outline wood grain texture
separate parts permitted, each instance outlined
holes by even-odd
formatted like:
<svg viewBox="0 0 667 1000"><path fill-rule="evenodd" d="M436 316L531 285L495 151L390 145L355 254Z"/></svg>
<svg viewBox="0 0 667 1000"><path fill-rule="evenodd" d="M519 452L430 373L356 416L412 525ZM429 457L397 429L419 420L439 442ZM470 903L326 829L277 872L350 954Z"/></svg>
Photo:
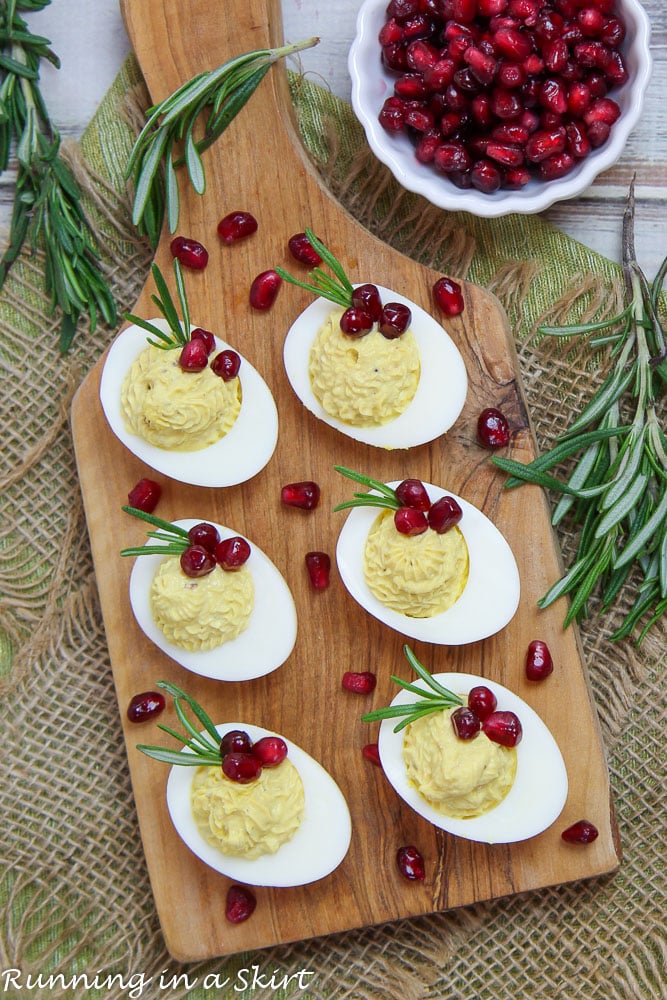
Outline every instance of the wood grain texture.
<svg viewBox="0 0 667 1000"><path fill-rule="evenodd" d="M446 326L463 354L471 384L464 412L448 436L407 453L373 449L349 440L313 418L293 396L282 366L282 342L290 324L311 297L286 285L270 313L253 313L246 298L251 280L261 269L287 261L288 236L310 224L342 260L353 281L373 280L398 290L431 311L431 287L437 275L379 243L333 202L304 158L294 130L285 74L276 66L207 159L208 191L201 199L184 188L180 231L202 240L211 251L207 270L186 275L194 321L233 343L262 372L277 400L280 418L279 444L269 465L249 483L227 490L192 488L164 479L160 516L210 518L248 535L267 552L289 582L297 605L299 632L294 653L275 674L244 684L220 683L189 674L158 651L134 625L127 595L130 561L119 558L119 548L144 541L144 526L120 512L129 488L149 471L118 442L105 423L98 396L102 357L77 393L72 414L74 440L120 712L148 868L167 947L176 959L185 961L264 946L425 913L613 871L620 859L603 748L575 630L562 631L563 603L539 613L535 602L559 573L559 560L542 492L529 486L508 493L473 436L480 407L494 404L505 410L515 431L511 454L525 460L535 454L508 323L495 298L475 286L465 285L466 311ZM480 507L509 538L519 565L523 591L516 618L497 636L461 648L412 645L429 670L464 670L498 680L524 697L546 721L562 747L572 787L561 821L537 838L512 846L483 846L441 834L402 804L378 770L362 759L361 748L376 732L358 720L364 710L387 703L395 692L389 673L408 674L402 652L404 638L371 619L352 601L335 575L328 591L313 595L303 565L304 552L316 548L333 552L343 517L331 508L350 494L350 485L331 470L336 462L387 480L413 476L445 486ZM198 861L180 841L168 820L164 792L168 768L142 756L134 747L147 736L124 720L130 697L162 677L191 691L217 723L234 718L263 725L291 738L329 769L347 797L353 820L352 845L344 862L333 875L309 887L257 891L258 907L250 922L231 927L221 917L228 882ZM214 0L125 0L122 11L154 101L160 99L197 71L218 65L230 56L280 41L279 5L256 0L221 5ZM215 235L216 222L231 209L251 209L261 224L257 236L233 247L222 247ZM549 642L557 667L547 684L530 686L522 676L527 642L538 636ZM312 514L280 508L280 487L286 482L314 478L322 485L321 505ZM395 849L410 842L419 845L429 869L424 884L407 883L396 871ZM581 851L561 844L559 830L585 814L601 829L597 842ZM341 690L340 677L345 669L373 669L379 677L375 696L362 700ZM149 283L132 310L153 316ZM171 268L167 237L156 254L162 268Z"/></svg>

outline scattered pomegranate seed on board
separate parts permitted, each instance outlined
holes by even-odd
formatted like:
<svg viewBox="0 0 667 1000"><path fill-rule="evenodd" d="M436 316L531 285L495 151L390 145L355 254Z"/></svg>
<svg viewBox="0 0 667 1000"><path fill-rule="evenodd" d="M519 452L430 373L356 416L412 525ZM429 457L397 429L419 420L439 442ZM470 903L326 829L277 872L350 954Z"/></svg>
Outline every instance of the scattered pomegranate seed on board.
<svg viewBox="0 0 667 1000"><path fill-rule="evenodd" d="M149 721L157 717L165 709L165 698L160 692L148 691L133 696L128 705L127 712L127 716L130 722L135 723L140 723L145 721Z"/></svg>
<svg viewBox="0 0 667 1000"><path fill-rule="evenodd" d="M248 919L252 914L256 907L256 899L253 893L245 886L232 885L229 889L227 894L225 908L225 917L231 923L240 923Z"/></svg>
<svg viewBox="0 0 667 1000"><path fill-rule="evenodd" d="M477 440L485 447L493 449L505 447L510 443L510 430L508 421L501 411L493 407L484 409L479 415L477 425Z"/></svg>
<svg viewBox="0 0 667 1000"><path fill-rule="evenodd" d="M379 752L378 743L372 743L370 744L366 744L362 749L362 754L364 758L378 767L382 767Z"/></svg>
<svg viewBox="0 0 667 1000"><path fill-rule="evenodd" d="M225 216L218 224L217 229L219 235L223 243L227 244L231 244L247 237L251 235L257 231L258 225L257 221L253 215L246 211L233 211Z"/></svg>
<svg viewBox="0 0 667 1000"><path fill-rule="evenodd" d="M525 668L526 675L529 680L540 681L544 679L552 673L553 669L553 660L549 649L546 643L542 640L534 640L530 642L527 650Z"/></svg>
<svg viewBox="0 0 667 1000"><path fill-rule="evenodd" d="M193 270L202 270L206 268L209 257L208 252L202 243L196 240L186 237L178 236L171 241L170 248L173 257L177 259L181 265Z"/></svg>
<svg viewBox="0 0 667 1000"><path fill-rule="evenodd" d="M310 242L304 231L293 235L288 242L288 248L290 253L294 259L310 267L314 267L322 263L322 259Z"/></svg>
<svg viewBox="0 0 667 1000"><path fill-rule="evenodd" d="M377 679L373 673L369 671L357 672L347 671L343 674L342 681L342 686L344 690L363 695L372 693L376 687Z"/></svg>
<svg viewBox="0 0 667 1000"><path fill-rule="evenodd" d="M160 484L147 478L143 478L132 488L128 494L128 502L131 507L141 510L146 513L150 513L154 511L161 497L161 488Z"/></svg>
<svg viewBox="0 0 667 1000"><path fill-rule="evenodd" d="M306 510L311 510L318 506L320 495L320 487L315 481L302 481L288 484L282 487L281 492L281 501L284 505L298 508Z"/></svg>
<svg viewBox="0 0 667 1000"><path fill-rule="evenodd" d="M433 287L433 292L436 303L445 315L452 317L458 315L464 311L464 301L460 284L452 279L447 277L442 277L436 281Z"/></svg>
<svg viewBox="0 0 667 1000"><path fill-rule="evenodd" d="M425 866L423 857L417 848L411 844L398 849L396 856L397 865L400 872L405 878L412 881L417 880L421 881L425 879Z"/></svg>
<svg viewBox="0 0 667 1000"><path fill-rule="evenodd" d="M587 844L592 842L598 837L599 833L598 829L588 820L583 819L576 822L569 827L562 831L561 836L562 840L570 844Z"/></svg>
<svg viewBox="0 0 667 1000"><path fill-rule="evenodd" d="M249 296L249 300L252 307L261 311L265 311L271 308L275 301L282 283L282 279L275 270L269 269L256 276L251 285Z"/></svg>
<svg viewBox="0 0 667 1000"><path fill-rule="evenodd" d="M330 557L327 553L319 551L312 551L305 554L305 562L311 584L315 590L320 591L327 589L330 582L330 573L331 561Z"/></svg>

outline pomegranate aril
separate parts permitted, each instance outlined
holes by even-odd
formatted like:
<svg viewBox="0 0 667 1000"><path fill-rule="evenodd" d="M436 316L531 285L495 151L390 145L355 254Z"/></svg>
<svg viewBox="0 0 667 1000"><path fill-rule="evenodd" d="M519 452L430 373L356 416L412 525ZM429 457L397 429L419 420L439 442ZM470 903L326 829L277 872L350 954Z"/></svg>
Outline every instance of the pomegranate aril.
<svg viewBox="0 0 667 1000"><path fill-rule="evenodd" d="M493 39L496 50L503 56L512 60L521 61L525 59L530 53L532 48L530 39L528 35L512 27L500 27L493 36Z"/></svg>
<svg viewBox="0 0 667 1000"><path fill-rule="evenodd" d="M183 371L194 373L201 372L207 367L208 361L208 354L206 346L202 340L198 338L186 342L179 355L178 364Z"/></svg>
<svg viewBox="0 0 667 1000"><path fill-rule="evenodd" d="M581 159L588 155L592 147L589 139L584 129L578 121L572 121L566 126L567 142L567 149L576 159Z"/></svg>
<svg viewBox="0 0 667 1000"><path fill-rule="evenodd" d="M424 512L415 508L405 506L399 508L394 515L394 522L396 530L401 534L409 536L415 536L424 533L428 528L428 523L427 518Z"/></svg>
<svg viewBox="0 0 667 1000"><path fill-rule="evenodd" d="M505 174L505 188L512 189L519 189L526 185L531 179L531 174L527 168L525 166L521 167L508 169Z"/></svg>
<svg viewBox="0 0 667 1000"><path fill-rule="evenodd" d="M489 159L480 159L471 168L470 174L472 185L479 190L486 193L492 193L500 188L502 184L502 175L499 169Z"/></svg>
<svg viewBox="0 0 667 1000"><path fill-rule="evenodd" d="M230 244L247 237L256 232L258 228L258 222L252 214L246 211L237 210L228 214L218 223L217 231L223 243Z"/></svg>
<svg viewBox="0 0 667 1000"><path fill-rule="evenodd" d="M426 71L434 66L439 58L439 50L434 46L423 40L417 40L410 43L406 50L406 56L409 67L423 75ZM428 87L425 80L424 84Z"/></svg>
<svg viewBox="0 0 667 1000"><path fill-rule="evenodd" d="M595 825L585 819L581 819L562 831L561 836L562 840L570 844L588 844L597 839L599 832Z"/></svg>
<svg viewBox="0 0 667 1000"><path fill-rule="evenodd" d="M273 767L277 766L285 760L288 750L286 743L281 737L275 736L265 736L256 741L252 748L252 754L259 759L263 767Z"/></svg>
<svg viewBox="0 0 667 1000"><path fill-rule="evenodd" d="M405 119L405 124L416 131L424 133L429 131L434 127L435 121L433 114L429 111L422 108L415 108L411 107L406 110Z"/></svg>
<svg viewBox="0 0 667 1000"><path fill-rule="evenodd" d="M253 742L248 733L242 730L230 730L223 734L220 743L220 751L222 758L231 753L245 753L249 754L252 752Z"/></svg>
<svg viewBox="0 0 667 1000"><path fill-rule="evenodd" d="M396 856L396 860L399 871L404 878L413 881L421 881L425 879L425 866L423 857L417 848L411 844L398 849Z"/></svg>
<svg viewBox="0 0 667 1000"><path fill-rule="evenodd" d="M147 691L133 696L129 702L126 715L129 721L133 723L140 723L154 719L165 709L165 699L161 692Z"/></svg>
<svg viewBox="0 0 667 1000"><path fill-rule="evenodd" d="M564 83L560 80L552 78L548 78L542 84L539 91L539 101L542 106L555 113L561 115L565 113L567 109L567 93Z"/></svg>
<svg viewBox="0 0 667 1000"><path fill-rule="evenodd" d="M203 244L196 240L187 237L177 236L170 242L170 249L172 256L178 260L182 266L196 270L203 270L207 265L209 256L207 251Z"/></svg>
<svg viewBox="0 0 667 1000"><path fill-rule="evenodd" d="M533 163L539 163L551 156L559 154L566 148L566 132L564 128L557 128L548 131L544 130L539 130L533 133L526 144L525 151L526 158Z"/></svg>
<svg viewBox="0 0 667 1000"><path fill-rule="evenodd" d="M424 74L424 81L428 89L434 91L443 91L452 80L456 69L456 63L449 57L439 58Z"/></svg>
<svg viewBox="0 0 667 1000"><path fill-rule="evenodd" d="M190 340L201 340L205 346L209 356L215 348L215 337L213 333L201 328L195 328L190 335Z"/></svg>
<svg viewBox="0 0 667 1000"><path fill-rule="evenodd" d="M477 438L479 443L488 448L498 448L505 447L509 444L510 436L510 430L508 421L501 411L493 407L483 409L479 416L477 423Z"/></svg>
<svg viewBox="0 0 667 1000"><path fill-rule="evenodd" d="M427 515L428 524L430 528L439 534L444 534L461 521L463 514L461 507L453 497L445 496L435 502L430 508Z"/></svg>
<svg viewBox="0 0 667 1000"><path fill-rule="evenodd" d="M520 117L524 109L520 95L514 90L503 88L498 88L491 94L491 109L497 117L503 120L512 120Z"/></svg>
<svg viewBox="0 0 667 1000"><path fill-rule="evenodd" d="M375 323L379 320L382 310L382 304L380 294L378 288L374 284L366 283L355 288L352 293L352 299L353 305L363 310Z"/></svg>
<svg viewBox="0 0 667 1000"><path fill-rule="evenodd" d="M422 481L415 479L407 479L399 483L395 490L396 496L401 505L405 507L410 507L424 512L428 511L431 505L431 501L427 491Z"/></svg>
<svg viewBox="0 0 667 1000"><path fill-rule="evenodd" d="M381 334L388 339L394 339L402 335L409 327L412 318L411 309L402 303L390 302L383 306L378 322L378 327Z"/></svg>
<svg viewBox="0 0 667 1000"><path fill-rule="evenodd" d="M626 35L626 28L624 24L618 17L613 16L606 19L602 30L600 33L600 41L609 48L616 49L621 45Z"/></svg>
<svg viewBox="0 0 667 1000"><path fill-rule="evenodd" d="M324 590L329 586L330 578L331 559L328 553L320 551L312 551L305 554L305 562L310 581L313 588L318 591Z"/></svg>
<svg viewBox="0 0 667 1000"><path fill-rule="evenodd" d="M413 17L418 13L420 9L418 0L390 0L387 10L387 14L391 17L399 19L407 19Z"/></svg>
<svg viewBox="0 0 667 1000"><path fill-rule="evenodd" d="M592 123L587 129L587 135L591 145L593 148L597 148L603 144L608 138L612 127L602 121L598 121Z"/></svg>
<svg viewBox="0 0 667 1000"><path fill-rule="evenodd" d="M373 320L369 314L362 309L355 306L351 306L344 311L340 319L340 328L346 335L354 337L361 337L370 332L373 327Z"/></svg>
<svg viewBox="0 0 667 1000"><path fill-rule="evenodd" d="M621 53L617 52L613 52L609 62L605 68L605 75L610 84L610 87L619 87L627 81L629 75Z"/></svg>
<svg viewBox="0 0 667 1000"><path fill-rule="evenodd" d="M260 777L262 770L262 764L259 758L254 755L254 751L249 753L233 751L224 756L222 763L222 772L226 777L235 782L242 784L250 783Z"/></svg>
<svg viewBox="0 0 667 1000"><path fill-rule="evenodd" d="M498 16L504 13L508 5L508 0L478 0L478 12L481 17L491 17Z"/></svg>
<svg viewBox="0 0 667 1000"><path fill-rule="evenodd" d="M222 569L226 571L233 571L238 569L246 563L250 556L251 552L251 547L245 538L238 536L234 536L229 538L224 539L217 544L214 551L215 559Z"/></svg>
<svg viewBox="0 0 667 1000"><path fill-rule="evenodd" d="M394 96L386 99L379 113L378 118L380 124L386 131L393 132L398 132L402 130L405 122L404 102Z"/></svg>
<svg viewBox="0 0 667 1000"><path fill-rule="evenodd" d="M249 293L249 300L252 307L258 310L267 310L271 308L275 301L283 280L274 269L269 269L256 276L251 285Z"/></svg>
<svg viewBox="0 0 667 1000"><path fill-rule="evenodd" d="M567 151L563 151L542 161L539 165L539 174L542 179L547 180L552 180L564 176L574 168L576 161L573 155Z"/></svg>
<svg viewBox="0 0 667 1000"><path fill-rule="evenodd" d="M589 126L594 122L601 122L610 126L614 124L620 115L620 107L615 101L609 98L602 97L594 100L584 115L584 122Z"/></svg>
<svg viewBox="0 0 667 1000"><path fill-rule="evenodd" d="M397 79L394 84L394 94L405 102L410 101L417 101L426 97L429 93L429 89L426 85L421 75L416 73L410 73L402 76ZM403 117L406 124L410 124L409 119L410 112L412 109L404 104L403 109Z"/></svg>
<svg viewBox="0 0 667 1000"><path fill-rule="evenodd" d="M581 118L589 107L591 102L591 93L589 87L584 83L580 81L575 81L570 85L567 98L568 108L568 112L576 118Z"/></svg>
<svg viewBox="0 0 667 1000"><path fill-rule="evenodd" d="M377 766L382 767L381 762L378 745L377 743L363 745L362 754L365 759Z"/></svg>
<svg viewBox="0 0 667 1000"><path fill-rule="evenodd" d="M446 173L456 171L464 171L469 169L471 165L471 159L465 147L459 142L447 142L442 144L436 151L434 157L434 163L441 170Z"/></svg>
<svg viewBox="0 0 667 1000"><path fill-rule="evenodd" d="M450 717L454 731L457 737L462 740L471 740L478 736L482 724L480 719L470 707L462 706L453 711Z"/></svg>
<svg viewBox="0 0 667 1000"><path fill-rule="evenodd" d="M520 63L510 62L501 62L497 70L496 80L499 86L509 89L521 87L527 82L527 74L525 69Z"/></svg>
<svg viewBox="0 0 667 1000"><path fill-rule="evenodd" d="M228 922L235 924L241 923L248 919L253 913L256 907L256 898L249 888L244 886L236 885L232 885L229 889L227 893L225 905L225 916Z"/></svg>
<svg viewBox="0 0 667 1000"><path fill-rule="evenodd" d="M584 35L588 37L595 38L600 36L603 30L605 23L605 16L600 10L593 7L586 7L578 11L577 16L577 21Z"/></svg>
<svg viewBox="0 0 667 1000"><path fill-rule="evenodd" d="M212 553L220 539L219 532L215 526L207 522L199 522L188 530L188 537L191 545L200 546Z"/></svg>
<svg viewBox="0 0 667 1000"><path fill-rule="evenodd" d="M522 728L519 718L512 711L500 711L496 710L487 716L482 723L482 730L490 740L506 747L513 748L520 743L522 736Z"/></svg>
<svg viewBox="0 0 667 1000"><path fill-rule="evenodd" d="M128 502L129 506L147 513L151 513L156 508L161 496L161 487L159 483L147 478L143 478L137 482L128 494Z"/></svg>
<svg viewBox="0 0 667 1000"><path fill-rule="evenodd" d="M288 241L288 250L294 259L311 267L318 266L322 261L321 257L311 244L305 232L293 234Z"/></svg>
<svg viewBox="0 0 667 1000"><path fill-rule="evenodd" d="M498 69L498 62L491 56L486 54L474 46L470 46L464 53L464 59L475 79L484 85L490 84L494 78Z"/></svg>
<svg viewBox="0 0 667 1000"><path fill-rule="evenodd" d="M382 63L387 69L400 72L408 69L405 45L401 42L386 45L382 47Z"/></svg>
<svg viewBox="0 0 667 1000"><path fill-rule="evenodd" d="M401 42L404 37L404 31L400 24L392 17L384 24L379 33L378 40L381 46L385 46L395 44Z"/></svg>
<svg viewBox="0 0 667 1000"><path fill-rule="evenodd" d="M199 578L207 575L215 569L216 563L214 556L206 549L201 546L191 545L180 555L180 566L184 574L190 578Z"/></svg>
<svg viewBox="0 0 667 1000"><path fill-rule="evenodd" d="M549 649L546 643L542 640L532 640L529 644L526 655L525 670L526 675L529 680L540 681L544 679L553 672L553 660Z"/></svg>
<svg viewBox="0 0 667 1000"><path fill-rule="evenodd" d="M281 488L281 501L284 505L298 508L306 510L311 510L317 507L320 497L320 487L315 481L302 481L287 484Z"/></svg>
<svg viewBox="0 0 667 1000"><path fill-rule="evenodd" d="M220 377L225 381L231 381L238 375L241 363L241 359L238 353L230 349L225 349L217 354L212 360L210 366L214 374Z"/></svg>
<svg viewBox="0 0 667 1000"><path fill-rule="evenodd" d="M611 58L611 50L600 42L592 40L582 42L574 46L574 59L582 66L604 70L608 64Z"/></svg>
<svg viewBox="0 0 667 1000"><path fill-rule="evenodd" d="M465 306L461 285L457 282L447 276L443 276L434 283L433 290L434 299L439 307L445 315L452 317L462 313Z"/></svg>
<svg viewBox="0 0 667 1000"><path fill-rule="evenodd" d="M376 686L377 680L376 675L369 671L358 672L346 671L342 677L342 688L347 691L362 695L366 695L372 693Z"/></svg>
<svg viewBox="0 0 667 1000"><path fill-rule="evenodd" d="M419 140L415 149L415 155L418 161L424 163L429 163L433 162L436 150L440 144L440 138L437 133L425 133Z"/></svg>
<svg viewBox="0 0 667 1000"><path fill-rule="evenodd" d="M478 685L470 689L468 696L468 706L477 716L480 720L484 721L497 708L497 700L494 694L489 688L484 685Z"/></svg>
<svg viewBox="0 0 667 1000"><path fill-rule="evenodd" d="M516 167L522 165L524 161L524 153L519 147L508 144L495 142L489 142L486 147L486 155L501 165L507 167Z"/></svg>

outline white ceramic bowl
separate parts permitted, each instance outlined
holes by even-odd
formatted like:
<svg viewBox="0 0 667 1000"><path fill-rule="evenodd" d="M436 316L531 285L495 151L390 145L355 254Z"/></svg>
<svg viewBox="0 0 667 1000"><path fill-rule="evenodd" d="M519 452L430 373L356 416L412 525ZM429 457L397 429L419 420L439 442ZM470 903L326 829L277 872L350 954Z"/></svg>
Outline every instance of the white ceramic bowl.
<svg viewBox="0 0 667 1000"><path fill-rule="evenodd" d="M649 48L650 26L647 15L637 0L617 0L617 8L626 25L627 33L622 49L630 79L609 94L621 107L621 115L613 126L608 140L584 159L565 177L546 182L534 179L519 191L501 190L488 195L475 189L459 189L431 166L417 161L412 142L404 133L389 134L379 123L378 114L386 98L392 95L396 75L383 67L378 35L384 23L388 0L365 0L358 13L356 35L349 53L348 66L352 81L352 106L365 131L368 142L375 155L388 167L402 187L421 195L438 207L454 211L466 211L482 217L495 217L513 213L536 213L544 210L555 202L576 197L589 187L598 174L609 168L620 156L630 133L639 120L651 71L652 61Z"/></svg>

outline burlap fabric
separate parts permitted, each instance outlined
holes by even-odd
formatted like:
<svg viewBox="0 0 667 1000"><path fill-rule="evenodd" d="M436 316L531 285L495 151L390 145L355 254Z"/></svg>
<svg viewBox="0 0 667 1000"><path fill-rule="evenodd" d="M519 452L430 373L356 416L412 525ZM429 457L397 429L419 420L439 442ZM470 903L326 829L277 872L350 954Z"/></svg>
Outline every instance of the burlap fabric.
<svg viewBox="0 0 667 1000"><path fill-rule="evenodd" d="M620 874L455 911L183 968L172 964L161 939L138 832L77 479L68 420L70 395L115 331L81 329L70 357L57 355L57 321L48 317L40 285L40 261L25 258L7 284L0 303L3 516L0 528L2 591L0 646L0 832L0 996L47 998L75 997L203 997L419 998L588 998L592 1000L636 1000L664 996L665 884L663 855L665 726L661 675L665 645L664 623L640 648L608 641L620 612L583 624L583 641L606 742L625 857ZM328 183L355 215L388 242L426 263L492 287L507 308L514 328L529 405L540 445L548 446L589 392L593 375L585 355L567 357L534 336L535 320L549 310L553 319L613 307L618 268L535 219L518 217L486 222L433 210L415 196L401 194L385 171L373 161L348 107L297 77L292 88L306 143L317 160L329 160ZM145 280L151 253L134 239L121 174L134 133L126 114L128 94L142 82L130 58L71 159L86 187L88 211L98 231L105 267L123 309L131 306ZM573 538L565 525L559 535L568 560ZM29 974L44 977L30 990L25 985Z"/></svg>

